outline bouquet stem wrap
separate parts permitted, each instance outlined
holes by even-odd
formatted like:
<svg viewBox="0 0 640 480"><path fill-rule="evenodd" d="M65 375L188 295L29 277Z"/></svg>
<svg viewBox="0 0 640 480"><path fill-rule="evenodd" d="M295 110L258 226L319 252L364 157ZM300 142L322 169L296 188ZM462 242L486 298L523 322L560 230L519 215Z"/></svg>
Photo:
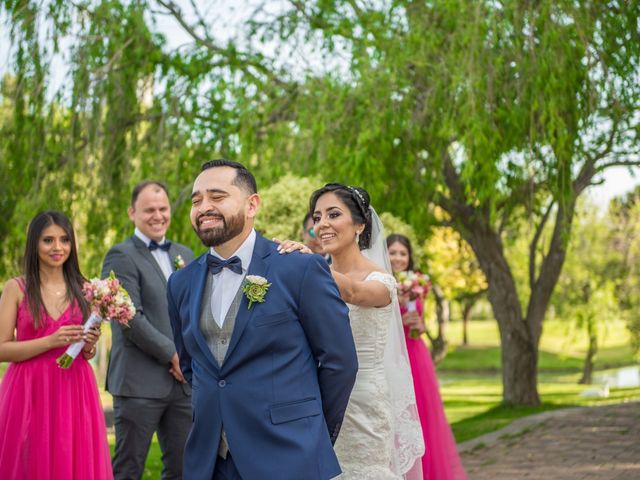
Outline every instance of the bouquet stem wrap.
<svg viewBox="0 0 640 480"><path fill-rule="evenodd" d="M413 312L417 311L417 304L416 300L409 300L406 305L408 312ZM410 338L416 339L420 337L420 331L417 329L414 328L410 329L409 334Z"/></svg>
<svg viewBox="0 0 640 480"><path fill-rule="evenodd" d="M57 358L56 362L57 362L60 368L66 369L70 367L72 363L82 350L86 342L81 340L68 347L64 354ZM104 320L96 313L92 313L84 325L83 332L86 333L94 326L98 324Z"/></svg>

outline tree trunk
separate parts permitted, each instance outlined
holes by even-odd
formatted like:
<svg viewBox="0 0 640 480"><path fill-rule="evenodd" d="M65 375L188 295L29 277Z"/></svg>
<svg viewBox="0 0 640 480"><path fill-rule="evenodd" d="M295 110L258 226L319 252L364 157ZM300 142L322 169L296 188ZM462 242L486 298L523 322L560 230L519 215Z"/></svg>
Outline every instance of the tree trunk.
<svg viewBox="0 0 640 480"><path fill-rule="evenodd" d="M457 230L472 248L488 283L488 298L499 326L502 350L503 403L515 405L538 405L540 400L537 390L537 368L539 339L542 329L542 323L554 288L557 283L565 259L577 197L588 185L595 172L592 161L585 164L572 184L572 194L558 201L551 240L538 266L539 251L538 246L540 235L550 217L555 199L539 221L530 245L530 294L525 317L521 306L515 281L505 254L499 228L495 229L492 223L492 207L488 203L480 204L470 201L455 165L450 156L444 155L443 172L450 196L438 198L440 206L451 215Z"/></svg>
<svg viewBox="0 0 640 480"><path fill-rule="evenodd" d="M595 359L598 349L597 337L594 333L590 333L589 338L589 346L586 354L584 363L582 376L578 383L581 384L592 384L592 375L594 368L594 363Z"/></svg>
<svg viewBox="0 0 640 480"><path fill-rule="evenodd" d="M499 322L501 339L501 353L503 388L503 402L508 405L522 405L535 406L541 404L537 389L538 345L533 343L530 336L523 336L517 327L512 326L516 316L505 308L493 304L494 315L503 319Z"/></svg>
<svg viewBox="0 0 640 480"><path fill-rule="evenodd" d="M500 237L489 229L473 231L467 240L474 250L488 283L488 298L499 326L501 341L501 354L503 389L503 403L510 405L540 405L540 400L537 390L537 373L538 343L529 326L528 319L523 318L516 285L504 253Z"/></svg>
<svg viewBox="0 0 640 480"><path fill-rule="evenodd" d="M463 307L462 324L463 328L462 335L463 333L462 345L466 347L469 345L468 336L468 328L471 315L472 309L475 304L475 300L474 302L469 301L463 303Z"/></svg>
<svg viewBox="0 0 640 480"><path fill-rule="evenodd" d="M438 327L438 333L436 337L429 335L432 344L431 355L433 360L436 365L444 359L447 353L448 341L446 337L446 327L450 319L450 302L445 296L442 290L438 285L434 284L432 288L436 302L436 315Z"/></svg>

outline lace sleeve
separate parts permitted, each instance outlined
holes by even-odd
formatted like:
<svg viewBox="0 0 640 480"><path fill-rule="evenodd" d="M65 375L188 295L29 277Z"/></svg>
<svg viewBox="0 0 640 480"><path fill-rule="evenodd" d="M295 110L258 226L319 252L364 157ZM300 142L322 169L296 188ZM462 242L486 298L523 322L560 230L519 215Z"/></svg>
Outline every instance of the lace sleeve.
<svg viewBox="0 0 640 480"><path fill-rule="evenodd" d="M380 272L374 271L367 276L367 280L372 281L377 281L385 285L389 291L391 299L391 303L395 301L397 297L397 290L395 278L391 275L387 273Z"/></svg>

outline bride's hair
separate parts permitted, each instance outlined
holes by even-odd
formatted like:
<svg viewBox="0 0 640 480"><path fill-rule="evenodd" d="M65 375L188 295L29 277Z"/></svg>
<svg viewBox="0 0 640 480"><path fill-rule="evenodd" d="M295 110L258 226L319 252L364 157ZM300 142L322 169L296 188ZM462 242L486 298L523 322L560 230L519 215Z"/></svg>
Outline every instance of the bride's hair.
<svg viewBox="0 0 640 480"><path fill-rule="evenodd" d="M348 186L338 183L329 183L312 193L310 200L310 211L312 215L315 210L315 207L318 200L321 196L327 193L334 193L348 208L355 224L360 224L366 226L360 235L358 243L360 250L370 248L372 227L370 204L370 197L367 191L360 187Z"/></svg>

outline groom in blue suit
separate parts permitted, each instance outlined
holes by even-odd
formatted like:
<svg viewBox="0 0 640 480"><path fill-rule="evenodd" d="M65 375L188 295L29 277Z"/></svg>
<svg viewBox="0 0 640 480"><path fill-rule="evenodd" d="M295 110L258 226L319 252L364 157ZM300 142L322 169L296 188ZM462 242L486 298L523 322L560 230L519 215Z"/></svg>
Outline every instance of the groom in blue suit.
<svg viewBox="0 0 640 480"><path fill-rule="evenodd" d="M346 306L341 299L326 262L320 255L278 254L277 245L256 233L252 225L260 203L254 176L241 164L225 160L214 160L204 164L193 186L191 216L192 227L210 251L170 277L167 293L171 323L183 374L192 386L193 422L185 449L183 474L185 479L299 480L330 479L341 473L332 446L337 437L357 371L357 359Z"/></svg>

